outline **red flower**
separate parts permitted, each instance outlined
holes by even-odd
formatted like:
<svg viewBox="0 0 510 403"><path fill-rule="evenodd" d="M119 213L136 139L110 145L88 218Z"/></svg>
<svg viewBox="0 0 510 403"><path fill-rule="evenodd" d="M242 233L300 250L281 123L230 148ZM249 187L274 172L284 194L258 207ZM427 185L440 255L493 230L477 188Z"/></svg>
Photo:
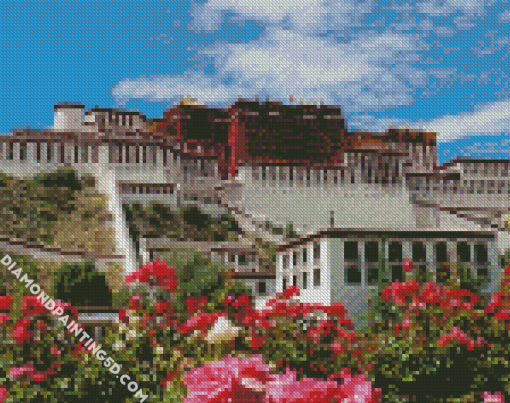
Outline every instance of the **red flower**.
<svg viewBox="0 0 510 403"><path fill-rule="evenodd" d="M199 313L191 318L183 325L178 327L176 330L183 334L187 334L194 330L199 330L203 333L205 331L216 322L219 317L228 315L225 313Z"/></svg>
<svg viewBox="0 0 510 403"><path fill-rule="evenodd" d="M4 326L10 323L11 319L9 315L5 313L0 313L0 326Z"/></svg>
<svg viewBox="0 0 510 403"><path fill-rule="evenodd" d="M0 387L0 403L6 402L5 401L7 397L7 389L3 387Z"/></svg>
<svg viewBox="0 0 510 403"><path fill-rule="evenodd" d="M33 332L28 329L30 322L30 318L24 317L17 321L13 329L12 334L13 338L15 338L18 344L21 344L30 342L33 335Z"/></svg>
<svg viewBox="0 0 510 403"><path fill-rule="evenodd" d="M403 263L403 268L407 274L411 272L413 267L411 259L405 259Z"/></svg>
<svg viewBox="0 0 510 403"><path fill-rule="evenodd" d="M130 296L129 299L129 310L137 310L141 309L141 301L139 296Z"/></svg>
<svg viewBox="0 0 510 403"><path fill-rule="evenodd" d="M39 313L43 313L47 311L41 303L42 299L37 300L37 296L27 296L23 297L23 312L24 314L33 315Z"/></svg>
<svg viewBox="0 0 510 403"><path fill-rule="evenodd" d="M10 311L12 307L12 301L13 301L12 297L8 296L0 296L0 310L5 311Z"/></svg>
<svg viewBox="0 0 510 403"><path fill-rule="evenodd" d="M195 313L200 310L203 309L208 302L208 298L207 297L203 297L197 298L188 297L186 300L187 312L190 313Z"/></svg>
<svg viewBox="0 0 510 403"><path fill-rule="evenodd" d="M127 310L123 309L121 310L119 310L119 321L126 324L129 324L129 317L127 315Z"/></svg>
<svg viewBox="0 0 510 403"><path fill-rule="evenodd" d="M167 387L169 382L174 379L177 374L178 374L178 370L175 370L167 374L165 380L161 381L160 384L165 388Z"/></svg>
<svg viewBox="0 0 510 403"><path fill-rule="evenodd" d="M177 285L177 281L175 269L168 266L165 262L155 261L140 267L138 271L126 277L126 283L137 281L141 283L147 283L153 286L160 286L173 292Z"/></svg>
<svg viewBox="0 0 510 403"><path fill-rule="evenodd" d="M468 351L473 351L475 346L483 346L483 338L478 336L476 342L468 337L465 333L461 332L458 327L452 327L448 333L445 333L439 338L438 343L440 347L446 346L446 345L450 344L452 340L456 340L458 342L467 346Z"/></svg>

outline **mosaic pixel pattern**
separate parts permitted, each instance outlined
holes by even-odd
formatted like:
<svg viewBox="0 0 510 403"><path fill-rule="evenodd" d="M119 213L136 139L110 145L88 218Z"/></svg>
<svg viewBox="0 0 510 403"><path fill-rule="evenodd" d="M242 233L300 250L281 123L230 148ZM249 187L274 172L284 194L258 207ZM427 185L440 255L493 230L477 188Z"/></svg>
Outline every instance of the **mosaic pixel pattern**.
<svg viewBox="0 0 510 403"><path fill-rule="evenodd" d="M510 402L510 168L508 124L508 64L509 10L505 1L396 0L392 1L249 0L89 2L29 1L22 3L5 2L0 5L3 26L1 42L3 112L0 121L0 280L0 403L117 403L140 402L203 403L389 403Z"/></svg>

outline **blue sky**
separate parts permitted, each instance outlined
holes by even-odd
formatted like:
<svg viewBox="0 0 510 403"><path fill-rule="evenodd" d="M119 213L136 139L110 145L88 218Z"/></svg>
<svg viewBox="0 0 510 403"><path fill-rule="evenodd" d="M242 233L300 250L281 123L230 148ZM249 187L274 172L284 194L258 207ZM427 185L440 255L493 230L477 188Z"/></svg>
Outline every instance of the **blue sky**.
<svg viewBox="0 0 510 403"><path fill-rule="evenodd" d="M510 158L510 109L508 67L508 49L510 33L510 9L508 1L446 0L340 0L336 1L296 0L124 1L9 0L0 4L1 27L0 46L0 95L3 102L0 114L0 133L29 124L37 129L53 125L53 104L60 102L81 102L88 108L98 105L139 110L149 117L161 117L164 109L178 102L181 96L191 96L208 105L225 106L239 97L280 100L288 104L290 95L300 101L341 105L350 130L384 131L390 124L436 131L440 139L439 157L442 163L458 155Z"/></svg>

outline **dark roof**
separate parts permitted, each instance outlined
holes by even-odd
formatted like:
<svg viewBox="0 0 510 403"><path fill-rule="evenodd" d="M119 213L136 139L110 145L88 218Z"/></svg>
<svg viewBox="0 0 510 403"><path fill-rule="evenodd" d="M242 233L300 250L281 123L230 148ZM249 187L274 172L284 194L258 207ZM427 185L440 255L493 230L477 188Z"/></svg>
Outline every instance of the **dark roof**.
<svg viewBox="0 0 510 403"><path fill-rule="evenodd" d="M288 249L322 238L342 238L353 235L361 237L364 236L395 236L401 238L477 238L495 238L495 232L482 230L478 231L458 230L446 231L419 229L421 230L404 230L382 229L347 228L329 228L318 232L298 239L279 246L276 251L282 251Z"/></svg>
<svg viewBox="0 0 510 403"><path fill-rule="evenodd" d="M85 105L77 103L60 103L55 105L54 104L54 109L81 109L85 108Z"/></svg>

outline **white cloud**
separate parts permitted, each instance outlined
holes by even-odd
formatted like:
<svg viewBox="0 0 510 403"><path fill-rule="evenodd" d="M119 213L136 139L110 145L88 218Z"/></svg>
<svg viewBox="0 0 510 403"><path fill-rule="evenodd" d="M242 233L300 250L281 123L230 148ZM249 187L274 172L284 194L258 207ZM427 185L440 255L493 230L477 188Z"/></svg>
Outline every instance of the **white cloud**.
<svg viewBox="0 0 510 403"><path fill-rule="evenodd" d="M344 0L335 2L318 0L210 0L204 4L194 4L190 12L193 18L188 28L199 30L215 30L225 23L225 12L234 14L228 22L255 20L264 27L262 35L248 43L217 41L203 48L196 48L196 55L190 58L200 61L214 57L215 76L207 75L200 71L189 71L182 75L157 76L123 80L111 90L120 105L132 98L142 98L148 101L177 102L181 96L190 96L205 104L224 106L238 98L268 98L287 101L290 95L308 102L321 102L341 105L348 125L373 131L385 130L389 123L418 127L412 120L375 119L372 113L415 103L413 89L423 89L421 97L430 97L449 88L448 82L478 80L473 74L468 74L456 66L443 67L442 58L433 52L423 59L423 55L433 47L438 47L456 32L454 27L434 27L431 17L450 16L464 29L479 23L476 17L484 13L483 5L490 5L494 1L470 0L437 0L405 2L392 2L388 7L380 5L378 0ZM441 121L429 123L441 128L441 139L461 134L448 127L449 118L440 126ZM431 74L440 81L425 89ZM431 29L437 36L431 41L425 40ZM390 15L397 16L392 23L391 29L386 27ZM479 78L488 75L481 70ZM392 13L385 13L385 8L391 8ZM482 52L481 47L476 47L475 52ZM416 12L423 14L418 21Z"/></svg>
<svg viewBox="0 0 510 403"><path fill-rule="evenodd" d="M489 134L510 133L510 101L504 101L480 108L478 111L451 116L447 116L430 122L424 125L424 129L438 133L438 141L450 141L467 136Z"/></svg>

